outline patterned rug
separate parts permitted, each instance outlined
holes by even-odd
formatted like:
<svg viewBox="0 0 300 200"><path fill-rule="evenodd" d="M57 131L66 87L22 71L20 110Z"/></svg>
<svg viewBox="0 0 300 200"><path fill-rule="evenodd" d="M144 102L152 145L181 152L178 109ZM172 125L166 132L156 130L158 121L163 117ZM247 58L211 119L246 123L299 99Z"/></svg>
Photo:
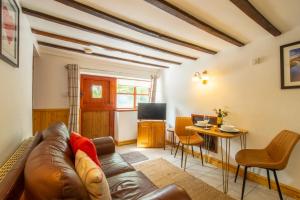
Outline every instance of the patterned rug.
<svg viewBox="0 0 300 200"><path fill-rule="evenodd" d="M136 170L143 172L154 184L160 188L170 184L175 184L180 186L185 189L190 196L194 200L234 200L232 198L211 186L207 184L201 180L191 175L186 172L163 159L157 159L141 163L135 166Z"/></svg>
<svg viewBox="0 0 300 200"><path fill-rule="evenodd" d="M136 163L150 159L138 151L133 151L128 153L122 154L121 155L124 159L126 161L131 164Z"/></svg>

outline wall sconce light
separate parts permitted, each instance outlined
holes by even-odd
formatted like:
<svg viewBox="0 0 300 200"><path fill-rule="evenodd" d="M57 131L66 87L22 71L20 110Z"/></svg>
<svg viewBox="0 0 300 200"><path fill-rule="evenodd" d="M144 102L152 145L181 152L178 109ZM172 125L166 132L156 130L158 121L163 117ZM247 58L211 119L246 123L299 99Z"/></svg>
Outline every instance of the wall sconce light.
<svg viewBox="0 0 300 200"><path fill-rule="evenodd" d="M208 84L207 83L209 79L207 70L206 70L202 72L195 72L193 78L192 76L192 81L195 82L201 81L203 85L204 84Z"/></svg>
<svg viewBox="0 0 300 200"><path fill-rule="evenodd" d="M93 53L93 49L88 47L84 47L84 49L83 49L86 54L92 54Z"/></svg>

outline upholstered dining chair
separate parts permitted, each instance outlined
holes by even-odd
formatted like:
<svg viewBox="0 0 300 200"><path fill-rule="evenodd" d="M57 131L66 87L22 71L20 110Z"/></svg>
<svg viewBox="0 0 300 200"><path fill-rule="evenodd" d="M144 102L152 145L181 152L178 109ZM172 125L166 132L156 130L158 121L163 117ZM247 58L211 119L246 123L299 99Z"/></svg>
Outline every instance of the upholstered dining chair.
<svg viewBox="0 0 300 200"><path fill-rule="evenodd" d="M241 165L245 167L244 172L242 191L241 198L243 200L245 187L247 176L247 169L250 167L256 167L263 168L267 170L267 174L269 189L271 189L269 171L273 171L274 176L279 196L281 200L283 199L282 196L276 172L277 170L281 170L285 168L288 162L291 153L294 147L300 138L300 135L294 132L286 130L283 130L277 135L265 149L248 149L242 150L237 153L235 158L238 165L235 178L235 183L237 178L240 166Z"/></svg>
<svg viewBox="0 0 300 200"><path fill-rule="evenodd" d="M193 125L192 118L190 117L176 117L175 126L175 133L179 140L174 157L176 157L180 144L181 144L182 155L181 156L181 169L183 166L184 149L185 145L187 147L191 146L192 150L192 154L194 157L194 153L193 146L199 146L202 164L203 166L203 157L201 145L202 145L204 141L202 137L196 133L194 132L188 131L184 128L187 126L189 126ZM186 168L186 163L188 152L186 152L186 154L184 166L184 171Z"/></svg>

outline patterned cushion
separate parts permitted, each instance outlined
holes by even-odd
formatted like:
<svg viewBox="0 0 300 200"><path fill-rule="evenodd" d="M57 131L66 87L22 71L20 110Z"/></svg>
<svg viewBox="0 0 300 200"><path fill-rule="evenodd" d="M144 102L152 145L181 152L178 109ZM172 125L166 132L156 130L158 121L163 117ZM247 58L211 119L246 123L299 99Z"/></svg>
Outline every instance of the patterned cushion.
<svg viewBox="0 0 300 200"><path fill-rule="evenodd" d="M99 166L95 164L88 155L84 152L80 150L78 150L75 157L75 167L78 174L86 188L92 200L110 200L111 198L109 186L105 176L103 172Z"/></svg>

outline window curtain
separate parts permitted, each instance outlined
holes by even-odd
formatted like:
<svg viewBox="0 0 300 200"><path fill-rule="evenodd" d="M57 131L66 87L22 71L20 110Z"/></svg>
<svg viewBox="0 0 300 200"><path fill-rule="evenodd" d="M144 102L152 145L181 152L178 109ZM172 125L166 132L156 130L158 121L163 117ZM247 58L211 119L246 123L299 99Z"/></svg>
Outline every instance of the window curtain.
<svg viewBox="0 0 300 200"><path fill-rule="evenodd" d="M151 75L152 91L151 89L152 93L151 91L151 97L150 101L151 103L155 103L156 99L156 95L157 81L157 75Z"/></svg>
<svg viewBox="0 0 300 200"><path fill-rule="evenodd" d="M70 109L69 114L68 127L70 132L74 131L75 132L79 132L79 104L80 100L79 95L79 81L80 83L79 74L79 68L77 64L69 64L65 66L68 72L68 89L69 103L69 107Z"/></svg>

